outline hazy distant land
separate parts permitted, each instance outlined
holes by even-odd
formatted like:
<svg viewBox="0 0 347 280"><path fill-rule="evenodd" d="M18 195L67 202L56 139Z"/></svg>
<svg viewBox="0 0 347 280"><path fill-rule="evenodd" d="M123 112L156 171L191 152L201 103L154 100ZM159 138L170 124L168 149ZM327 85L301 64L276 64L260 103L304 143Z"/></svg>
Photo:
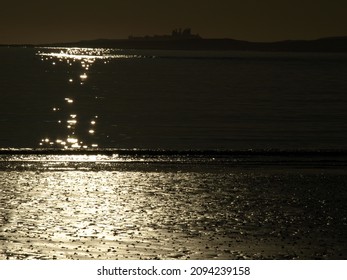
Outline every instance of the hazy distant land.
<svg viewBox="0 0 347 280"><path fill-rule="evenodd" d="M247 51L287 52L347 52L347 36L339 37L330 37L313 40L291 40L271 42L253 42L231 39L205 39L198 36L184 36L176 38L169 35L161 36L131 37L127 39L107 39L85 40L74 42L57 43L34 45L27 44L15 45L0 45L1 46L23 46L27 47L44 46L71 47L115 48L124 49L139 49L184 50L224 50Z"/></svg>

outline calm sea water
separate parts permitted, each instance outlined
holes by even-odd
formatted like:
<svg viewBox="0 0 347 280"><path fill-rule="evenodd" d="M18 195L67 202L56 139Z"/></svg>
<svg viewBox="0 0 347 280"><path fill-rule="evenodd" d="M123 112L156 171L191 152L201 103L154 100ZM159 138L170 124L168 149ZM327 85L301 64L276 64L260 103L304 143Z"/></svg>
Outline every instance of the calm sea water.
<svg viewBox="0 0 347 280"><path fill-rule="evenodd" d="M234 150L249 149L347 149L347 77L347 54L311 54L164 51L142 51L132 50L44 48L0 48L0 148L78 148L89 147L130 149L134 148L145 149L196 150L219 149Z"/></svg>

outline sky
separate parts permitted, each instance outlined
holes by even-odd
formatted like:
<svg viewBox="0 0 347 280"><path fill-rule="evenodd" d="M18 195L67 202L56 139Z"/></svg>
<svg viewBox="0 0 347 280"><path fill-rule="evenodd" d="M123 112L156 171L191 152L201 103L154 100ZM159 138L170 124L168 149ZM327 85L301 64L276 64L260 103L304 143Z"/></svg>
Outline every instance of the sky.
<svg viewBox="0 0 347 280"><path fill-rule="evenodd" d="M96 1L86 0L57 0L53 1L31 0L17 0L8 1L1 1L0 18L0 44L44 43L67 42L100 38L119 39L126 38L130 35L136 36L169 34L173 29L190 27L193 33L198 33L204 38L229 38L252 41L274 41L292 39L314 39L324 37L347 35L347 18L344 14L347 10L347 0L218 0L134 0L130 1L122 0L100 0Z"/></svg>

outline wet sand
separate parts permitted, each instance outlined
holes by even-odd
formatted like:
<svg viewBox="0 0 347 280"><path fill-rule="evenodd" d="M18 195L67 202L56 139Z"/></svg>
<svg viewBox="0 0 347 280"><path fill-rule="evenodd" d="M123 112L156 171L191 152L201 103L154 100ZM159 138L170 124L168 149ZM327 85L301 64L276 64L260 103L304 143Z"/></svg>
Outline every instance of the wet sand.
<svg viewBox="0 0 347 280"><path fill-rule="evenodd" d="M0 259L137 259L347 259L347 177L345 167L322 168L268 167L238 167L225 165L187 164L122 163L103 165L91 162L78 165L64 162L50 163L43 167L37 163L8 162L0 170Z"/></svg>

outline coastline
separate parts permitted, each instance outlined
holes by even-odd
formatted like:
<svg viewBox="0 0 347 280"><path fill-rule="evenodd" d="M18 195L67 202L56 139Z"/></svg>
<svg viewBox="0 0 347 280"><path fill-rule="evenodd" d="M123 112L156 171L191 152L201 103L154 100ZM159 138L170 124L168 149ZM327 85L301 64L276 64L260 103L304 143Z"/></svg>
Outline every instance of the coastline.
<svg viewBox="0 0 347 280"><path fill-rule="evenodd" d="M211 51L215 50L224 51L248 51L271 52L318 52L347 53L347 36L333 37L321 38L314 40L290 40L270 42L254 42L224 38L209 39L207 38L182 38L178 39L170 38L161 39L156 37L150 38L118 39L105 39L85 40L74 42L66 42L39 44L2 44L0 47L58 47L97 48L133 49L138 50L200 50Z"/></svg>

